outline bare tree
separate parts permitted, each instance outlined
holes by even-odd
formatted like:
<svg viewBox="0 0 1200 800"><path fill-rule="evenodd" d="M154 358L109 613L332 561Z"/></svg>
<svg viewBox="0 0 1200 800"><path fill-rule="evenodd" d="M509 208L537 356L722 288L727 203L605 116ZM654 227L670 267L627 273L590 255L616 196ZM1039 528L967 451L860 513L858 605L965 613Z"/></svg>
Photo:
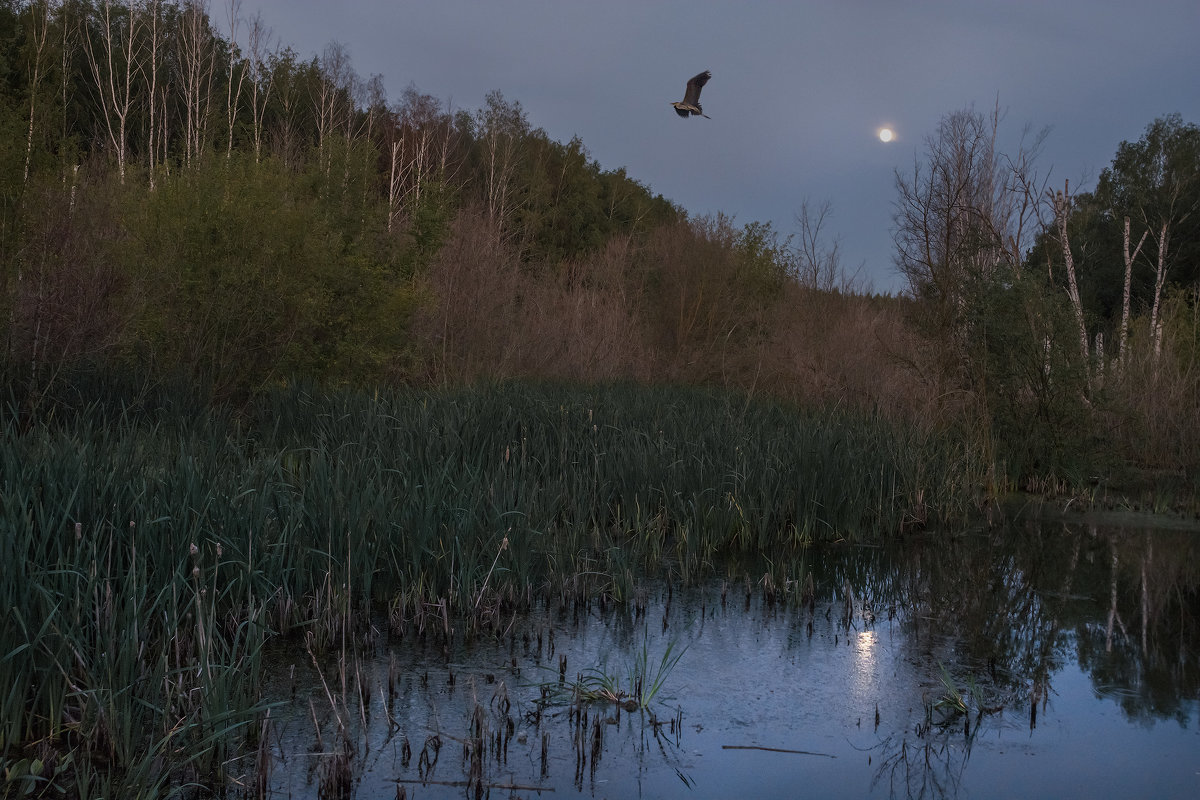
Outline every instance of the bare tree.
<svg viewBox="0 0 1200 800"><path fill-rule="evenodd" d="M948 320L961 314L964 290L969 280L991 277L999 266L1015 270L1022 262L1030 238L1038 232L1040 189L1033 165L1046 134L1044 130L1031 138L1027 129L1015 156L1007 156L997 150L997 137L1001 115L998 105L988 118L971 108L944 115L935 134L926 138L924 160L916 160L911 176L896 172L896 184L899 196L894 216L897 265L914 295L934 301Z"/></svg>
<svg viewBox="0 0 1200 800"><path fill-rule="evenodd" d="M840 259L840 238L835 236L831 242L827 242L824 229L832 214L832 205L827 199L814 209L805 199L796 218L798 229L795 244L789 248L794 276L802 286L828 292L836 291L851 292L856 290L861 267L852 275L844 274Z"/></svg>
<svg viewBox="0 0 1200 800"><path fill-rule="evenodd" d="M208 0L188 0L183 4L177 41L178 47L179 80L184 102L185 163L189 166L202 155L207 141L207 133L212 101L212 81L215 70L216 52L208 15Z"/></svg>
<svg viewBox="0 0 1200 800"><path fill-rule="evenodd" d="M97 10L99 16L83 38L89 69L100 95L100 104L108 138L117 158L119 179L124 182L128 149L127 127L135 102L136 46L140 17L137 2L131 0L115 15L112 0L103 0Z"/></svg>
<svg viewBox="0 0 1200 800"><path fill-rule="evenodd" d="M519 102L507 102L499 91L491 91L485 98L486 106L477 113L477 123L482 135L485 160L484 171L486 210L494 229L503 235L510 232L512 215L516 211L513 194L513 187L518 161L518 146L520 138L527 129L528 125Z"/></svg>
<svg viewBox="0 0 1200 800"><path fill-rule="evenodd" d="M228 126L226 160L231 159L234 136L234 129L240 106L240 98L248 71L237 42L238 31L241 21L241 0L229 0L227 10L230 34L230 48L227 81L227 93L226 104Z"/></svg>
<svg viewBox="0 0 1200 800"><path fill-rule="evenodd" d="M250 74L251 111L255 158L256 164L261 158L264 121L267 106L273 87L273 73L265 65L270 47L271 34L262 19L261 14L257 14L249 21L248 38L248 63Z"/></svg>
<svg viewBox="0 0 1200 800"><path fill-rule="evenodd" d="M967 109L942 118L936 134L926 139L925 162L915 162L911 178L897 172L896 181L899 197L895 218L898 267L907 280L914 295L934 301L946 311L955 313L963 303L963 289L972 267L995 245L986 234L989 226L982 225L990 212L996 165L992 143L981 114Z"/></svg>
<svg viewBox="0 0 1200 800"><path fill-rule="evenodd" d="M157 150L157 129L156 119L158 108L158 96L160 89L158 84L160 53L160 47L165 44L161 27L161 0L147 0L146 10L149 17L149 53L143 68L147 72L148 86L149 144L147 151L149 188L153 191L156 185L155 162ZM157 123L165 126L165 107L162 117ZM165 148L166 135L161 138ZM163 158L165 162L167 154L164 148Z"/></svg>

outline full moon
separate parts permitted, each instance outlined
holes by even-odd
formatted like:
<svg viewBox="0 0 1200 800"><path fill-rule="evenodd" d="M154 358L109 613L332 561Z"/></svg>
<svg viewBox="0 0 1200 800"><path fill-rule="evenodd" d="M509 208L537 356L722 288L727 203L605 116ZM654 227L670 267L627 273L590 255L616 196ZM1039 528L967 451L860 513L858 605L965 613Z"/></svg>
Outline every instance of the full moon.
<svg viewBox="0 0 1200 800"><path fill-rule="evenodd" d="M886 143L891 141L894 137L894 132L889 128L885 127L878 130L878 137L880 141Z"/></svg>

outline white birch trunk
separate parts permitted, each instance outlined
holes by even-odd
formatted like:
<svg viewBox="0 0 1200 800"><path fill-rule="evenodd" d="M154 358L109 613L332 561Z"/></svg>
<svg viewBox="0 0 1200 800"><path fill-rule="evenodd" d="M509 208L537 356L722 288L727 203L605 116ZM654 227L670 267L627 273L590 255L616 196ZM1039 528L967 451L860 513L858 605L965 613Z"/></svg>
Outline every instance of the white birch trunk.
<svg viewBox="0 0 1200 800"><path fill-rule="evenodd" d="M231 160L234 129L238 111L240 106L240 98L246 77L246 70L240 62L240 50L237 44L237 34L241 18L240 14L241 0L229 0L228 9L230 32L229 72L227 86L227 119L228 123L226 160ZM234 72L238 73L235 87Z"/></svg>
<svg viewBox="0 0 1200 800"><path fill-rule="evenodd" d="M35 129L36 107L39 87L43 76L42 61L49 30L51 13L55 5L47 0L31 4L30 11L32 26L31 32L34 46L33 71L30 84L30 106L23 182L28 183L31 164Z"/></svg>
<svg viewBox="0 0 1200 800"><path fill-rule="evenodd" d="M1163 223L1158 239L1158 255L1157 259L1155 289L1151 320L1151 325L1154 341L1154 357L1156 365L1161 353L1163 325L1161 304L1167 269L1166 260L1169 241L1169 229L1167 223Z"/></svg>
<svg viewBox="0 0 1200 800"><path fill-rule="evenodd" d="M148 110L149 114L148 179L150 191L154 190L156 186L155 164L157 149L157 137L156 122L158 83L158 70L160 35L159 29L160 7L160 0L148 0L147 9L150 17L149 90Z"/></svg>
<svg viewBox="0 0 1200 800"><path fill-rule="evenodd" d="M251 89L251 106L255 159L256 164L261 160L264 121L267 105L273 86L273 74L263 66L269 44L270 34L262 20L261 14L256 14L249 24L248 40Z"/></svg>
<svg viewBox="0 0 1200 800"><path fill-rule="evenodd" d="M1062 246L1068 282L1068 293L1076 318L1084 370L1090 387L1090 358L1085 319L1077 283L1074 263L1068 237L1067 224L1071 204L1068 183L1064 192L1056 192L1054 196L1054 207L1060 242Z"/></svg>
<svg viewBox="0 0 1200 800"><path fill-rule="evenodd" d="M1125 363L1131 300L1131 284L1132 266L1138 255L1149 231L1144 231L1134 252L1130 255L1130 220L1127 215L1124 219L1123 250L1125 269L1123 292L1123 300L1122 315L1119 334L1118 357L1119 369L1123 369Z"/></svg>

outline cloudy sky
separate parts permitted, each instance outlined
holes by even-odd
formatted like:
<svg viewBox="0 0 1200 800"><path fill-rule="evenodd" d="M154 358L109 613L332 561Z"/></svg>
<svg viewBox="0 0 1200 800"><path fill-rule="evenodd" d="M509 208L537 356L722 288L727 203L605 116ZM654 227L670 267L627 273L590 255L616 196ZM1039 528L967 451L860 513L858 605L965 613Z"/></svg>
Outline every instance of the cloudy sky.
<svg viewBox="0 0 1200 800"><path fill-rule="evenodd" d="M829 232L839 237L844 268L860 266L877 292L904 289L892 263L891 219L896 168L907 172L941 116L969 106L987 112L1000 102L1002 146L1012 152L1026 127L1052 129L1038 163L1040 171L1089 189L1122 140L1136 140L1154 118L1174 112L1200 125L1200 0L741 0L491 0L241 0L244 17L259 13L279 42L310 58L333 40L345 45L360 76L382 75L393 99L409 85L473 111L493 88L523 105L531 124L563 142L577 134L604 169L621 168L694 214L725 212L739 222L770 221L784 234L791 232L803 201L832 203ZM677 117L667 103L682 99L686 79L706 68L714 74L701 99L710 119ZM225 21L227 0L212 0L213 21ZM883 125L897 133L887 145L876 134Z"/></svg>

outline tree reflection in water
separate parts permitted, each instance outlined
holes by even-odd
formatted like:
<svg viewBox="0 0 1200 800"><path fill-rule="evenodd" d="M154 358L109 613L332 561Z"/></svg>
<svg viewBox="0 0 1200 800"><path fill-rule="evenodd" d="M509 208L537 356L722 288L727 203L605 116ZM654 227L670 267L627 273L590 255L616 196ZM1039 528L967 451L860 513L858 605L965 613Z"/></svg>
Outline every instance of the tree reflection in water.
<svg viewBox="0 0 1200 800"><path fill-rule="evenodd" d="M825 565L835 586L845 581L861 586L864 608L882 607L900 618L916 658L943 663L949 676L945 686L929 686L924 693L925 719L908 730L890 734L875 747L876 786L886 785L894 795L915 797L956 795L977 734L988 726L1002 724L998 710L1027 709L1031 731L1053 693L1054 678L1070 660L1089 677L1096 695L1114 699L1128 719L1138 721L1174 719L1184 726L1200 690L1200 536L1190 531L1168 531L1089 525L1029 522L985 533L950 537L932 534L864 558L861 551L843 563L834 555ZM966 711L944 700L955 689L961 693Z"/></svg>

